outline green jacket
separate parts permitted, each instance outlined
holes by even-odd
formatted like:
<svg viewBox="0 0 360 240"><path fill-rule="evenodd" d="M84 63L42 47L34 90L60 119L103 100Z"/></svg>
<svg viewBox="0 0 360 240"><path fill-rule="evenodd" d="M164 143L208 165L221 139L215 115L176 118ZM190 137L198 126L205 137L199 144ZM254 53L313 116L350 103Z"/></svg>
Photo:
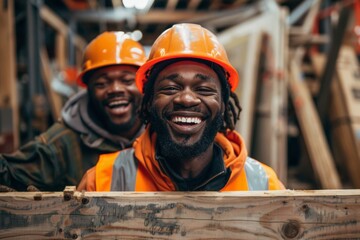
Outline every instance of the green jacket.
<svg viewBox="0 0 360 240"><path fill-rule="evenodd" d="M0 154L0 184L8 186L21 191L25 190L30 184L44 191L62 191L65 186L77 185L87 170L96 164L100 154L114 152L132 145L133 140L130 141L121 137L113 135L96 124L88 115L88 101L86 92L81 92L69 100L65 105L62 111L62 121L57 122L51 126L48 130L20 148L19 150L11 154ZM144 130L142 129L134 138L134 139Z"/></svg>

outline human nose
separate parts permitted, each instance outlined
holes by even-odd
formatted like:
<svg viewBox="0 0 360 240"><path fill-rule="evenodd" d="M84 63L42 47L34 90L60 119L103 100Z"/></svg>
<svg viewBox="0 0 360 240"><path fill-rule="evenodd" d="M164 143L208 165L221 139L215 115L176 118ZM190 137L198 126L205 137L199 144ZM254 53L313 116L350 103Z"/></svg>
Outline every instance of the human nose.
<svg viewBox="0 0 360 240"><path fill-rule="evenodd" d="M108 92L111 93L120 92L124 92L125 90L125 88L123 84L119 81L114 81L110 84Z"/></svg>
<svg viewBox="0 0 360 240"><path fill-rule="evenodd" d="M176 104L179 104L188 107L190 107L201 103L201 101L195 93L189 89L184 89L186 90L181 91L178 95L174 100L175 105Z"/></svg>

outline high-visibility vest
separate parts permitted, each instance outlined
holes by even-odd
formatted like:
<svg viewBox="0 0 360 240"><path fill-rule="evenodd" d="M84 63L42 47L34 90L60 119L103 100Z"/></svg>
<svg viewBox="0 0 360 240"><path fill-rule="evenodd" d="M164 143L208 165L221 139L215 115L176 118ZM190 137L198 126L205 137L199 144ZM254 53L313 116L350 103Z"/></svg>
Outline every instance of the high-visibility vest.
<svg viewBox="0 0 360 240"><path fill-rule="evenodd" d="M110 154L105 154L101 155L98 163L95 169L96 189L92 190L101 191L161 191L157 186L157 183L143 166L139 165L137 160L135 157L133 147L119 152ZM243 169L240 172L230 184L226 184L220 191L235 191L274 190L279 190L284 189L284 187L277 177L274 171L269 167L247 156Z"/></svg>

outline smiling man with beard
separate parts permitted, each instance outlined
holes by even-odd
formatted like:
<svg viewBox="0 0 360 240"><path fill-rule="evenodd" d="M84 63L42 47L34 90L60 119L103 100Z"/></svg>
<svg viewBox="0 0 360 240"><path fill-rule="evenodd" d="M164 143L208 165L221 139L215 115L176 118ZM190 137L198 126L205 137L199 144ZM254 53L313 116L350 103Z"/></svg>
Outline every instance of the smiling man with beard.
<svg viewBox="0 0 360 240"><path fill-rule="evenodd" d="M87 172L78 187L79 190L97 191L226 191L249 190L275 190L284 188L274 171L269 167L249 157L242 137L233 129L239 117L241 108L237 97L234 93L239 81L237 72L228 60L224 48L218 41L215 35L206 29L196 24L176 24L158 37L152 47L148 61L138 69L136 76L136 83L138 87L144 94L141 107L140 115L147 127L145 131L135 142L133 147L111 154L101 154L98 164Z"/></svg>
<svg viewBox="0 0 360 240"><path fill-rule="evenodd" d="M136 71L146 60L145 52L142 46L123 32L104 32L88 44L84 52L82 71L78 77L78 84L87 87L87 91L80 92L67 101L62 110L62 119L36 138L28 143L12 154L6 154L0 155L0 184L20 190L26 190L30 184L38 189L48 191L63 190L65 186L78 185L85 172L96 164L100 155L106 153L116 152L120 149L131 147L134 141L145 129L139 117L138 112L141 105L142 95L138 89L135 82Z"/></svg>

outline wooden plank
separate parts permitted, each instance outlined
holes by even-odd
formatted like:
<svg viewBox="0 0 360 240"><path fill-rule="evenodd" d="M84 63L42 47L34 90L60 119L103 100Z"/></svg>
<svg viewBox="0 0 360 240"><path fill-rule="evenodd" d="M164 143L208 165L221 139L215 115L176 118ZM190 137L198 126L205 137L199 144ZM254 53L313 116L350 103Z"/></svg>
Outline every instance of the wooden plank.
<svg viewBox="0 0 360 240"><path fill-rule="evenodd" d="M341 182L336 168L335 167L334 161L327 143L320 120L309 92L301 78L300 65L294 56L290 63L290 70L289 87L290 93L296 114L310 159L313 168L320 184L322 188L329 189L341 188Z"/></svg>
<svg viewBox="0 0 360 240"><path fill-rule="evenodd" d="M354 239L360 237L360 205L357 201L360 197L360 190L323 190L301 191L284 190L285 191L225 192L159 192L155 193L113 192L104 193L76 192L54 192L50 193L40 192L18 192L0 193L0 238L22 238L29 235L34 239L46 238L99 239L106 238L119 239L318 239Z"/></svg>
<svg viewBox="0 0 360 240"><path fill-rule="evenodd" d="M6 116L9 120L10 125L4 126L6 123L4 121L0 122L3 126L0 126L0 138L6 146L7 152L15 150L19 147L19 125L18 102L16 71L15 36L14 11L14 1L12 0L4 1L6 0L0 0L0 57L0 107L3 111L7 111L8 115ZM1 132L1 129L6 130L6 132Z"/></svg>

